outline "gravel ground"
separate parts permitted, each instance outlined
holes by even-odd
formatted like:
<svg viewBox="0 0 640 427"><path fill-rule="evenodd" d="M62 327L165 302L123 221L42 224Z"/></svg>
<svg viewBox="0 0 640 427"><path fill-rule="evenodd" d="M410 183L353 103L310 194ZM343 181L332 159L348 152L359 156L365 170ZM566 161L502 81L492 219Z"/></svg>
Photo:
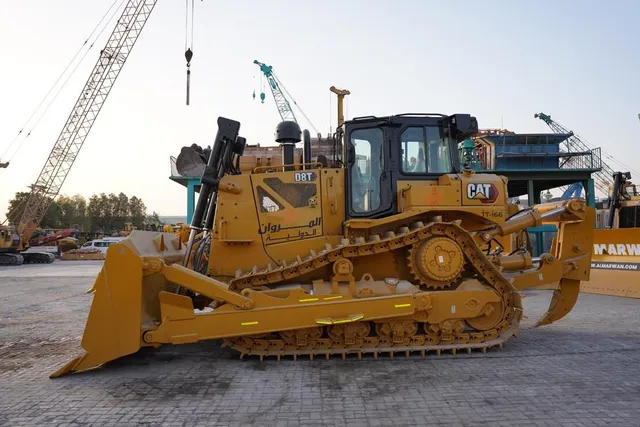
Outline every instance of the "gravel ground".
<svg viewBox="0 0 640 427"><path fill-rule="evenodd" d="M143 351L87 373L51 380L47 376L81 351L79 344L92 296L85 294L101 266L101 261L58 261L50 265L0 267L0 425L21 426L142 426L249 425L271 426L326 425L346 426L407 425L516 425L631 426L640 424L640 300L582 294L575 308L566 318L550 326L533 329L531 325L547 309L551 291L527 291L524 300L526 318L519 338L509 340L502 349L481 353L437 356L387 357L355 359L275 360L238 359L238 355L215 341Z"/></svg>

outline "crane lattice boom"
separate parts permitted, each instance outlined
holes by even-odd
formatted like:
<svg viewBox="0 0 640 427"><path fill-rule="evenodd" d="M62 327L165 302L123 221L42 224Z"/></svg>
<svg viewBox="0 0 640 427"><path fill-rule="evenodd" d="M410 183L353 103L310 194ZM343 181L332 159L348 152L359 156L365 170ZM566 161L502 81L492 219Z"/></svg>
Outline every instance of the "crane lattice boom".
<svg viewBox="0 0 640 427"><path fill-rule="evenodd" d="M279 113L281 117L282 121L293 121L297 122L295 115L292 108L284 94L281 86L283 87L275 75L272 67L258 61L254 59L254 64L257 64L267 80L275 101Z"/></svg>
<svg viewBox="0 0 640 427"><path fill-rule="evenodd" d="M88 79L35 183L31 188L31 192L19 223L23 235L26 226L32 223L38 224L59 192L85 140L133 47L158 0L129 0L126 5L95 66Z"/></svg>
<svg viewBox="0 0 640 427"><path fill-rule="evenodd" d="M569 134L571 136L562 143L565 153L579 153L592 152L599 155L596 157L600 158L600 148L593 148L573 133L558 123L552 120L550 116L543 113L538 113L533 116L539 118L545 122L555 133ZM592 167L595 166L602 168L593 174L594 183L595 187L605 194L608 194L609 189L613 182L614 170L605 162L601 160L599 165L588 165ZM568 156L561 167L578 169L585 168L585 161L584 157L578 156Z"/></svg>

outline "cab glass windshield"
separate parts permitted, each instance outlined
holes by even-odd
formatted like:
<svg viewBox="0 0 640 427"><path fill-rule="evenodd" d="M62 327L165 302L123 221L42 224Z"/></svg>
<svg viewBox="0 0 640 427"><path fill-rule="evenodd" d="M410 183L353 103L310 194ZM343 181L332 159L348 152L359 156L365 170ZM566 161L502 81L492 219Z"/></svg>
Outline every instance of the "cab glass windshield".
<svg viewBox="0 0 640 427"><path fill-rule="evenodd" d="M379 128L372 128L368 129L359 129L352 132L350 136L350 142L353 146L355 150L355 163L351 167L350 175L351 189L351 202L353 211L360 213L371 212L377 210L380 206L380 182L384 164L383 159L383 131Z"/></svg>
<svg viewBox="0 0 640 427"><path fill-rule="evenodd" d="M441 138L439 128L435 127L408 127L401 135L402 156L401 165L403 173L428 174L437 174L448 173L452 171L449 149L449 138Z"/></svg>

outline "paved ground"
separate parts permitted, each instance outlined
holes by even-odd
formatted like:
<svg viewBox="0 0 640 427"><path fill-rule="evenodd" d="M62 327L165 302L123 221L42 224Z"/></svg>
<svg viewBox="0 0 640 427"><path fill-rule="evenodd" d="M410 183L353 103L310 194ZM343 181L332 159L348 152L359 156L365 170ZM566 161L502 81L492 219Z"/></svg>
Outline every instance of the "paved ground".
<svg viewBox="0 0 640 427"><path fill-rule="evenodd" d="M111 363L104 369L54 380L48 379L48 375L80 351L79 342L92 296L84 294L100 267L100 262L64 262L40 266L0 267L0 425L23 426L95 426L298 425L374 426L379 425L524 425L623 426L640 425L640 300L582 294L575 310L558 324L533 330L529 327L545 309L551 294L547 291L530 292L524 301L528 317L519 339L510 340L503 350L471 355L355 360L276 361L238 360L235 353L212 342L147 351Z"/></svg>

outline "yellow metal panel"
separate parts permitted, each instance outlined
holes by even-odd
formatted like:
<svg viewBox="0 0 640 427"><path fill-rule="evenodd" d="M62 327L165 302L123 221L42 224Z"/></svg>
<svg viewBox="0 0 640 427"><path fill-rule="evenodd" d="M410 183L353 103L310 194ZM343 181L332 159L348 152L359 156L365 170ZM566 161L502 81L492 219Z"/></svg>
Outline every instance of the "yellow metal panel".
<svg viewBox="0 0 640 427"><path fill-rule="evenodd" d="M257 240L249 244L223 242L214 238L211 245L208 274L218 277L234 277L237 270L247 271L251 269L254 265L265 266L272 261L265 252L261 242Z"/></svg>
<svg viewBox="0 0 640 427"><path fill-rule="evenodd" d="M240 189L238 195L232 192L220 191L218 194L218 199L214 230L214 236L217 240L231 242L237 241L242 242L256 241L256 236L258 228L255 202L252 195L251 180L251 175L234 175L232 176L225 176L222 180L220 186L227 186L231 184Z"/></svg>
<svg viewBox="0 0 640 427"><path fill-rule="evenodd" d="M581 285L581 290L587 293L636 298L640 298L640 228L629 228L617 229L595 229L593 235L593 249L591 271L591 276L589 280Z"/></svg>
<svg viewBox="0 0 640 427"><path fill-rule="evenodd" d="M253 188L259 220L259 230L264 246L269 246L315 238L323 236L323 218L321 206L321 188L320 169L305 171L290 171L252 175Z"/></svg>
<svg viewBox="0 0 640 427"><path fill-rule="evenodd" d="M402 309L395 308L395 304L411 303L413 296L409 294L371 298L355 299L351 298L325 302L306 304L298 303L299 294L292 292L288 299L275 298L252 292L250 296L255 301L255 308L250 310L238 310L230 306L224 306L212 312L198 315L193 318L174 322L170 321L163 322L158 329L152 332L150 340L156 343L171 343L179 336L195 334L201 339L213 339L303 328L316 326L323 320L331 324L348 322L358 320L372 320L389 317L413 315L413 309L409 307ZM182 301L189 298L179 295L167 293L167 298L162 305L163 318L179 317Z"/></svg>
<svg viewBox="0 0 640 427"><path fill-rule="evenodd" d="M321 177L322 181L321 185L322 197L321 197L323 224L324 236L342 235L343 231L343 223L345 219L345 203L346 199L344 169L321 169Z"/></svg>
<svg viewBox="0 0 640 427"><path fill-rule="evenodd" d="M595 229L593 235L593 258L594 262L621 262L640 263L640 228L627 228L617 229Z"/></svg>
<svg viewBox="0 0 640 427"><path fill-rule="evenodd" d="M591 276L589 280L581 284L581 291L588 293L623 297L640 298L640 282L638 277L638 271L624 271L605 269L591 269Z"/></svg>
<svg viewBox="0 0 640 427"><path fill-rule="evenodd" d="M233 175L222 178L222 185L227 186L231 183L242 191L238 193L222 191L218 195L218 201L210 252L208 274L217 277L233 277L238 269L248 270L255 265L265 265L272 261L265 252L258 232L259 224L251 183L251 175ZM252 264L248 265L247 260L251 260Z"/></svg>
<svg viewBox="0 0 640 427"><path fill-rule="evenodd" d="M443 175L436 181L398 181L397 187L399 211L404 212L414 207L419 207L430 206L434 207L439 206L461 206L461 197L460 193L461 189L460 180L457 175Z"/></svg>

